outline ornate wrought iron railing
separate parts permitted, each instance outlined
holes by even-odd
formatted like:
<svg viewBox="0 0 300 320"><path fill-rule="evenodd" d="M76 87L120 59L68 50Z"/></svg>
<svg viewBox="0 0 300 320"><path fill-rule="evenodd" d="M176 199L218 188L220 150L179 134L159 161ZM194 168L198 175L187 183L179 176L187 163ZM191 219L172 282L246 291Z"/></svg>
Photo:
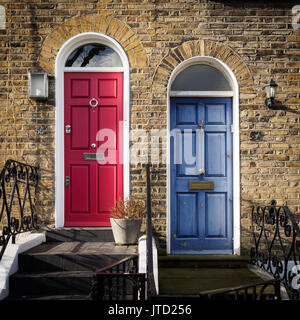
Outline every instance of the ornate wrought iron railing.
<svg viewBox="0 0 300 320"><path fill-rule="evenodd" d="M109 300L145 300L146 294L146 274L138 273L138 256L130 256L110 265L95 271L92 284L91 293L92 299L96 301Z"/></svg>
<svg viewBox="0 0 300 320"><path fill-rule="evenodd" d="M279 279L284 285L291 300L299 300L300 296L299 292L300 286L300 234L299 225L287 206L276 206L276 201L272 200L271 205L265 206L257 205L252 208L252 232L255 246L251 248L251 263L257 266L272 275L275 279Z"/></svg>
<svg viewBox="0 0 300 320"><path fill-rule="evenodd" d="M201 297L205 299L212 300L233 300L237 301L242 300L246 301L253 300L281 300L280 287L280 280L278 279L273 280L267 281L241 286L226 289L216 290Z"/></svg>
<svg viewBox="0 0 300 320"><path fill-rule="evenodd" d="M11 238L13 243L15 243L15 239L17 234L35 229L37 229L37 216L35 204L36 202L37 190L39 178L39 168L27 164L12 160L7 160L0 174L0 260Z"/></svg>

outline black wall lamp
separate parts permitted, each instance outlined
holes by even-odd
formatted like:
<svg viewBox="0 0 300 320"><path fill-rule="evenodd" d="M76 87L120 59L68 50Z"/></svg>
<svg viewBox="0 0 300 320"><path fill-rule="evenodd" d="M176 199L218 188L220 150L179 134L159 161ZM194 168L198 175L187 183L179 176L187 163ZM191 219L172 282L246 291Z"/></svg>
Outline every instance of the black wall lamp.
<svg viewBox="0 0 300 320"><path fill-rule="evenodd" d="M270 108L275 107L275 103L276 89L278 85L277 85L273 79L271 79L269 84L266 86L265 87L266 98L265 101L265 105Z"/></svg>

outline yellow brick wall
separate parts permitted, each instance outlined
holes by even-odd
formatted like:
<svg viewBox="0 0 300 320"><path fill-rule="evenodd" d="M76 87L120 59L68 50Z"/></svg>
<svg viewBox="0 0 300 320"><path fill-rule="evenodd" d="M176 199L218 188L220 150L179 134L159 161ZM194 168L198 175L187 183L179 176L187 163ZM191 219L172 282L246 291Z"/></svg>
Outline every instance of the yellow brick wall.
<svg viewBox="0 0 300 320"><path fill-rule="evenodd" d="M279 204L287 203L293 212L299 212L300 196L299 174L300 170L300 110L299 42L300 31L292 28L292 9L295 1L256 1L246 2L242 1L154 0L118 0L87 0L35 1L1 0L6 9L6 30L0 30L0 115L1 165L9 158L40 165L42 169L42 178L39 199L39 211L45 223L54 223L55 101L55 84L54 71L56 54L63 43L76 34L89 31L103 33L117 40L127 53L130 64L130 87L131 129L166 129L167 82L173 69L183 60L193 56L206 55L218 58L230 67L238 80L240 88L240 131L242 251L250 247L250 207L253 202L267 203L274 198ZM153 211L155 228L163 237L166 229L166 167L164 161L154 166L161 173L153 180ZM28 71L44 71L50 75L49 100L42 102L28 99ZM272 77L278 85L278 98L289 110L269 110L264 104L264 94L262 89ZM131 191L133 196L144 199L146 189L143 165L139 163L131 166ZM148 153L147 148L142 146L141 152Z"/></svg>

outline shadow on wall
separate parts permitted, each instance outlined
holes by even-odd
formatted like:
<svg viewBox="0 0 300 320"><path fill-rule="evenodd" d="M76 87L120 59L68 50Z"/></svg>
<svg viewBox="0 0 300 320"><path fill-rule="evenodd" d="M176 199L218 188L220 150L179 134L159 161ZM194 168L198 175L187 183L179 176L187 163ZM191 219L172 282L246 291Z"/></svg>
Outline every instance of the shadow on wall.
<svg viewBox="0 0 300 320"><path fill-rule="evenodd" d="M36 208L38 212L39 218L43 224L48 224L53 223L54 193L55 178L54 173L54 164L55 160L53 147L52 146L54 138L51 129L54 125L55 90L55 79L53 76L49 78L49 96L47 100L29 101L29 105L33 106L32 110L34 114L32 118L32 125L35 129L34 133L29 135L29 142L35 143L35 152L31 154L28 154L29 158L33 155L35 164L36 165L40 166L40 180L38 188ZM35 4L27 4L30 15L30 25L32 32L32 39L39 43L43 42L39 34L36 8ZM40 48L37 44L32 46L33 51L32 54L35 58L30 71L39 72L43 72L39 64L38 57L40 53Z"/></svg>

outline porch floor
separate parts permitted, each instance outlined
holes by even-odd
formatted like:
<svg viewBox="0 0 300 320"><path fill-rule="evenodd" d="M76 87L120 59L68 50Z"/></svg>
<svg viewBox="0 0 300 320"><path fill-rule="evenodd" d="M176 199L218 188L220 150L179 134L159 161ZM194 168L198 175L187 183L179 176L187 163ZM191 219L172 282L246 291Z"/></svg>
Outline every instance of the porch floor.
<svg viewBox="0 0 300 320"><path fill-rule="evenodd" d="M248 257L244 257L231 255L168 255L168 256L159 256L159 295L194 295L203 294L214 290L231 288L232 287L252 284L262 282L262 279L248 268Z"/></svg>
<svg viewBox="0 0 300 320"><path fill-rule="evenodd" d="M221 268L203 268L199 269L189 268L159 268L159 290L160 294L172 294L176 295L180 294L185 295L194 295L202 293L202 294L212 290L223 289L242 285L246 285L263 281L262 279L246 268L237 268L233 269Z"/></svg>
<svg viewBox="0 0 300 320"><path fill-rule="evenodd" d="M137 245L123 246L117 245L113 242L60 242L49 242L35 248L27 253L34 253L34 255L61 255L66 254L70 255L74 254L79 255L112 255L117 254L126 255L137 254Z"/></svg>

